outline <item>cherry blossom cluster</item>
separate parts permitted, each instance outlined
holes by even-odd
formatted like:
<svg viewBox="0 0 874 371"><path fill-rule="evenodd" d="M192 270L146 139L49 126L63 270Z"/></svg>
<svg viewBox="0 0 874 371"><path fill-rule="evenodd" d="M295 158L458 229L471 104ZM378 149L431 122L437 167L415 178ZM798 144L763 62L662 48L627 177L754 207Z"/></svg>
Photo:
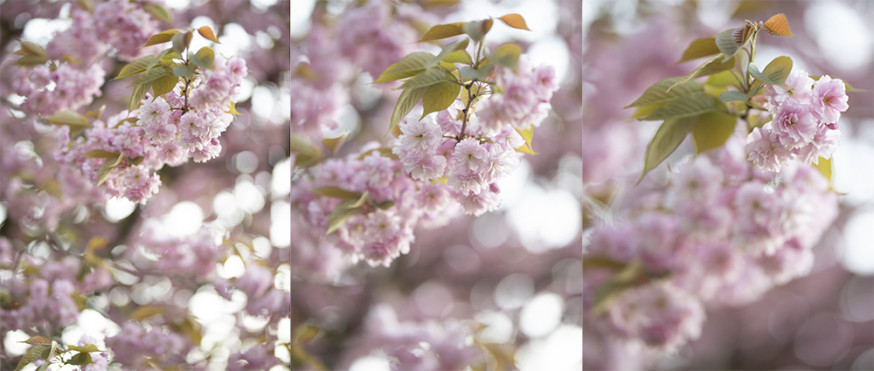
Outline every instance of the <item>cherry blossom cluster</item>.
<svg viewBox="0 0 874 371"><path fill-rule="evenodd" d="M339 248L355 260L365 260L372 265L388 265L397 257L408 252L410 244L414 239L413 230L420 218L424 217L436 224L448 221L444 210L450 202L449 191L440 185L417 182L402 174L400 161L381 155L377 150L378 144L372 143L363 148L361 153L353 154L344 159L330 159L319 165L312 180L301 180L292 190L292 200L302 210L306 211L304 222L322 231L328 230L331 212L341 204L341 198L318 196L311 191L319 187L341 187L348 191L368 194L374 205L393 202L392 206L382 209L370 205L360 214L349 217L336 233L329 236Z"/></svg>
<svg viewBox="0 0 874 371"><path fill-rule="evenodd" d="M642 185L616 202L617 215L595 227L587 248L590 258L603 259L595 268L584 270L589 277L587 303L590 309L606 299L596 292L623 274L611 275L611 270L621 266L632 287L618 292L605 317L618 337L642 342L651 347L670 351L699 336L703 316L701 307L709 305L737 305L750 302L772 287L807 274L812 266L813 255L811 249L837 214L836 195L829 191L828 181L811 165L795 161L788 162L778 174L764 171L746 161L740 137L734 136L720 150L699 156L676 168L664 183Z"/></svg>
<svg viewBox="0 0 874 371"><path fill-rule="evenodd" d="M52 333L76 322L80 309L74 298L111 286L112 281L110 273L105 267L87 265L78 258L70 256L54 261L46 261L29 255L20 262L26 274L3 278L0 295L0 334L13 330L35 328L44 333ZM0 237L0 269L11 269L14 263L11 242L4 237Z"/></svg>
<svg viewBox="0 0 874 371"><path fill-rule="evenodd" d="M296 125L295 132L309 137L321 137L321 131L337 128L338 124L334 117L340 109L351 103L348 91L353 84L359 68L363 68L374 81L384 69L415 49L415 42L419 37L418 31L412 25L436 23L435 17L423 11L419 6L407 4L392 4L380 1L373 1L346 11L333 28L315 20L306 39L297 50L292 50L292 72L298 75L291 79L291 89L297 93L291 103L292 124ZM383 89L381 83L371 86Z"/></svg>
<svg viewBox="0 0 874 371"><path fill-rule="evenodd" d="M67 139L72 142L70 146L62 146L57 150L60 161L72 164L81 164L82 173L94 183L99 183L100 169L106 161L115 161L117 157L110 154L122 155L124 160L110 172L104 183L108 195L125 197L135 202L143 202L159 190L160 180L155 172L165 165L178 166L191 159L197 162L204 162L216 157L222 151L218 138L227 128L233 120L233 115L227 112L231 97L235 95L246 73L245 61L239 58L227 59L216 57L214 70L204 70L201 77L195 80L189 98L182 82L171 92L154 99L148 94L142 105L132 112L123 111L104 120L95 120L89 128L85 129L82 136ZM61 128L62 135L69 136L69 128ZM95 157L94 150L108 155Z"/></svg>
<svg viewBox="0 0 874 371"><path fill-rule="evenodd" d="M27 112L49 115L64 109L77 109L88 104L95 98L101 96L101 88L104 82L105 71L98 65L92 65L83 71L80 67L64 62L53 71L47 65L41 65L30 68L19 67L18 78L12 81L13 92L26 98L21 107Z"/></svg>
<svg viewBox="0 0 874 371"><path fill-rule="evenodd" d="M384 303L372 308L366 319L365 327L357 347L349 352L358 356L372 355L389 358L393 369L414 370L451 370L462 369L482 357L482 352L472 343L473 334L469 326L461 321L449 319L438 322L433 320L402 320L392 307ZM377 350L372 347L378 345Z"/></svg>
<svg viewBox="0 0 874 371"><path fill-rule="evenodd" d="M789 74L784 85L767 85L765 95L766 101L765 106L774 118L760 127L754 128L747 138L746 150L749 154L749 159L761 168L773 172L777 171L791 159L796 158L804 162L817 162L820 157L829 159L836 146L840 135L837 124L841 114L849 108L844 81L826 75L815 81L803 71L796 69Z"/></svg>
<svg viewBox="0 0 874 371"><path fill-rule="evenodd" d="M97 60L108 53L116 54L121 60L131 60L154 51L156 47L146 48L142 47L150 36L160 31L159 21L147 8L153 4L160 5L160 1L147 0L143 1L110 0L95 2L93 9L89 9L75 2L71 11L72 27L68 30L58 33L47 46L48 55L56 59L62 59L67 55L87 65Z"/></svg>
<svg viewBox="0 0 874 371"><path fill-rule="evenodd" d="M508 126L512 127L523 128L530 125L539 126L546 117L551 109L550 101L554 92L558 89L554 71L551 66L539 66L532 68L527 58L520 58L516 73L509 69L498 69L495 81L496 91L478 107L477 114L483 126L491 132L499 131Z"/></svg>

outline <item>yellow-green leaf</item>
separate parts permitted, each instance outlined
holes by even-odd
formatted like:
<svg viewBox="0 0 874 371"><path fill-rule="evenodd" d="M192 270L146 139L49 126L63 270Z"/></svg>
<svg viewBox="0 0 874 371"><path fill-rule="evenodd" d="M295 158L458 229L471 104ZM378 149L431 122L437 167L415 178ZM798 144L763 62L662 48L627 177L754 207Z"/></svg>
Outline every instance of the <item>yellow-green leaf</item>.
<svg viewBox="0 0 874 371"><path fill-rule="evenodd" d="M311 193L322 196L342 199L349 200L358 200L362 197L363 193L350 191L344 189L336 186L321 186L323 187L318 187L311 190Z"/></svg>
<svg viewBox="0 0 874 371"><path fill-rule="evenodd" d="M89 352L81 352L71 357L67 363L71 365L80 366L89 364L94 363L91 356Z"/></svg>
<svg viewBox="0 0 874 371"><path fill-rule="evenodd" d="M322 138L322 144L330 153L335 154L340 147L345 143L349 135L349 131L344 131L340 136L332 138Z"/></svg>
<svg viewBox="0 0 874 371"><path fill-rule="evenodd" d="M212 69L215 56L214 51L209 47L201 47L191 60L201 68Z"/></svg>
<svg viewBox="0 0 874 371"><path fill-rule="evenodd" d="M457 50L450 53L443 58L443 61L451 63L460 63L470 65L474 64L473 63L472 59L469 53L465 50Z"/></svg>
<svg viewBox="0 0 874 371"><path fill-rule="evenodd" d="M215 35L212 29L208 26L203 26L197 29L198 33L205 38L217 43L219 43L219 41Z"/></svg>
<svg viewBox="0 0 874 371"><path fill-rule="evenodd" d="M98 170L98 181L97 186L102 185L108 178L112 170L120 165L124 157L124 153L119 153L116 159L107 158Z"/></svg>
<svg viewBox="0 0 874 371"><path fill-rule="evenodd" d="M503 23L513 28L525 30L530 30L527 25L524 19L521 15L515 13L511 13L503 16L499 18Z"/></svg>
<svg viewBox="0 0 874 371"><path fill-rule="evenodd" d="M143 46L149 46L163 43L171 41L174 35L180 33L180 30L176 29L169 29L160 32L150 37L148 41Z"/></svg>
<svg viewBox="0 0 874 371"><path fill-rule="evenodd" d="M235 118L240 115L242 114L236 110L235 107L235 102L231 101L229 104L229 110L224 112L232 114Z"/></svg>
<svg viewBox="0 0 874 371"><path fill-rule="evenodd" d="M16 65L21 66L34 66L41 65L45 64L48 60L45 56L31 55L24 55L16 61Z"/></svg>
<svg viewBox="0 0 874 371"><path fill-rule="evenodd" d="M790 57L784 56L780 56L771 61L761 73L750 64L750 73L758 79L753 83L752 87L757 87L758 84L763 84L779 85L783 84L791 71L793 64L793 62Z"/></svg>
<svg viewBox="0 0 874 371"><path fill-rule="evenodd" d="M732 69L735 64L735 57L732 57L727 60L720 60L723 55L717 55L709 60L709 61L701 65L684 77L668 88L669 91L690 81L696 78L711 75L720 72Z"/></svg>
<svg viewBox="0 0 874 371"><path fill-rule="evenodd" d="M693 93L676 98L658 109L651 114L640 119L643 120L661 120L674 119L693 116L716 110L718 102L712 97L704 93Z"/></svg>
<svg viewBox="0 0 874 371"><path fill-rule="evenodd" d="M775 36L794 36L792 33L788 23L788 21L784 14L780 13L775 15L768 19L765 23L766 31L771 34Z"/></svg>
<svg viewBox="0 0 874 371"><path fill-rule="evenodd" d="M68 349L81 352L104 352L104 350L100 350L95 344L87 344L83 346L70 345L69 344Z"/></svg>
<svg viewBox="0 0 874 371"><path fill-rule="evenodd" d="M695 122L692 127L692 132L697 154L713 149L721 147L733 133L736 127L737 119L735 116L719 112L709 112L696 117Z"/></svg>
<svg viewBox="0 0 874 371"><path fill-rule="evenodd" d="M431 113L443 110L447 108L455 101L459 94L461 87L458 83L445 81L427 87L422 97L423 111L422 118Z"/></svg>
<svg viewBox="0 0 874 371"><path fill-rule="evenodd" d="M158 59L157 56L151 55L138 58L124 66L119 73L115 78L116 80L125 78L134 75L145 72L148 66L149 66Z"/></svg>
<svg viewBox="0 0 874 371"><path fill-rule="evenodd" d="M425 52L414 52L404 57L397 62L389 66L374 83L378 83L397 80L416 75L424 70L426 65L434 59L435 55Z"/></svg>
<svg viewBox="0 0 874 371"><path fill-rule="evenodd" d="M179 77L172 75L167 75L159 78L155 80L152 84L152 89L155 97L159 97L163 95L172 91L179 81Z"/></svg>
<svg viewBox="0 0 874 371"><path fill-rule="evenodd" d="M684 119L676 119L666 120L659 128L648 146L646 151L644 169L638 181L642 180L647 173L655 168L673 153L686 137L691 130L694 119L686 118Z"/></svg>
<svg viewBox="0 0 874 371"><path fill-rule="evenodd" d="M306 138L293 133L291 134L290 147L291 153L295 154L295 161L294 166L296 167L305 168L310 167L320 162L324 157L321 149L317 147Z"/></svg>
<svg viewBox="0 0 874 371"><path fill-rule="evenodd" d="M466 38L462 40L444 47L438 55L426 65L426 69L427 68L435 66L439 62L443 60L450 54L456 51L463 50L469 45L470 39Z"/></svg>
<svg viewBox="0 0 874 371"><path fill-rule="evenodd" d="M93 158L102 158L106 159L111 158L117 158L120 152L112 152L100 149L96 149L86 152L82 157Z"/></svg>
<svg viewBox="0 0 874 371"><path fill-rule="evenodd" d="M53 347L50 345L45 345L41 344L39 345L35 345L28 349L22 357L16 367L14 371L18 371L20 370L41 356L45 351L49 351Z"/></svg>
<svg viewBox="0 0 874 371"><path fill-rule="evenodd" d="M463 34L464 32L463 28L466 22L456 22L454 23L436 25L430 28L422 37L419 41L422 42L442 39Z"/></svg>
<svg viewBox="0 0 874 371"><path fill-rule="evenodd" d="M822 157L818 157L817 162L811 164L828 180L830 187L832 186L832 170L831 159L827 159Z"/></svg>
<svg viewBox="0 0 874 371"><path fill-rule="evenodd" d="M168 76L173 76L172 71L168 68L161 65L147 71L144 75L138 78L135 83L138 84L151 84L155 81L163 77Z"/></svg>
<svg viewBox="0 0 874 371"><path fill-rule="evenodd" d="M402 88L407 90L427 87L445 81L453 81L453 76L443 70L436 68L429 68L406 81L402 86Z"/></svg>
<svg viewBox="0 0 874 371"><path fill-rule="evenodd" d="M71 130L88 128L90 126L90 122L87 117L70 110L63 110L45 119L49 123L60 126L65 125L70 126Z"/></svg>
<svg viewBox="0 0 874 371"><path fill-rule="evenodd" d="M354 200L346 200L340 203L331 213L329 217L328 226L326 233L326 235L330 235L341 227L349 217L363 213L360 206L364 203L359 199L358 201ZM367 194L365 193L362 197L362 199L366 198Z"/></svg>
<svg viewBox="0 0 874 371"><path fill-rule="evenodd" d="M130 319L138 321L157 315L163 314L165 310L163 307L155 305L145 305L138 308L130 314Z"/></svg>
<svg viewBox="0 0 874 371"><path fill-rule="evenodd" d="M514 128L526 142L525 144L514 149L518 152L534 155L538 155L540 153L535 152L532 145L533 137L534 125L529 125L527 129L522 129Z"/></svg>
<svg viewBox="0 0 874 371"><path fill-rule="evenodd" d="M680 63L686 61L708 56L720 53L720 49L716 46L715 38L702 38L692 41L683 53L680 59L675 63Z"/></svg>
<svg viewBox="0 0 874 371"><path fill-rule="evenodd" d="M157 19L163 21L168 24L172 24L172 16L165 8L160 5L154 3L146 5L146 9Z"/></svg>
<svg viewBox="0 0 874 371"><path fill-rule="evenodd" d="M412 109L415 105L421 99L424 94L426 89L422 88L418 88L414 89L404 89L399 97L390 119L389 131L391 131Z"/></svg>
<svg viewBox="0 0 874 371"><path fill-rule="evenodd" d="M24 55L40 56L39 57L47 58L47 53L43 47L35 43L29 41L25 41L19 40L20 45L21 49L15 53L17 54Z"/></svg>
<svg viewBox="0 0 874 371"><path fill-rule="evenodd" d="M146 94L151 87L151 83L143 83L145 84L135 82L133 92L129 101L129 105L128 110L131 111L139 107Z"/></svg>
<svg viewBox="0 0 874 371"><path fill-rule="evenodd" d="M498 47L494 52L491 57L493 61L501 65L515 70L518 63L519 58L522 52L521 48L517 45L513 44L505 44Z"/></svg>
<svg viewBox="0 0 874 371"><path fill-rule="evenodd" d="M667 90L683 79L683 77L670 77L660 81L647 88L641 96L625 108L658 104L664 104L678 97L690 94L703 92L703 87L698 81L691 81L688 83L677 87L669 91Z"/></svg>

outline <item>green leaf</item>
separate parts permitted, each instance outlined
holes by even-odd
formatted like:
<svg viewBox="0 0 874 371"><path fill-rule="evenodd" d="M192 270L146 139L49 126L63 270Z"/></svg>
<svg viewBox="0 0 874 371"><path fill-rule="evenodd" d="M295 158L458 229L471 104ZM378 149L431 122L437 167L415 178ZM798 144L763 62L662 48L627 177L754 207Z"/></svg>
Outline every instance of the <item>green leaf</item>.
<svg viewBox="0 0 874 371"><path fill-rule="evenodd" d="M670 91L666 91L673 86L684 77L670 77L660 81L647 88L643 94L636 100L624 108L657 104L664 104L678 97L690 94L703 92L703 87L699 82L693 81L675 88Z"/></svg>
<svg viewBox="0 0 874 371"><path fill-rule="evenodd" d="M714 98L704 93L694 93L676 98L665 105L661 107L651 114L640 119L643 120L663 120L680 118L693 116L716 110L718 104Z"/></svg>
<svg viewBox="0 0 874 371"><path fill-rule="evenodd" d="M435 56L433 54L425 52L414 52L402 58L402 59L386 68L386 69L374 83L393 81L413 76L425 70L425 66L433 60Z"/></svg>
<svg viewBox="0 0 874 371"><path fill-rule="evenodd" d="M719 112L710 112L698 116L692 127L692 132L697 154L713 149L721 147L734 132L737 125L737 117Z"/></svg>
<svg viewBox="0 0 874 371"><path fill-rule="evenodd" d="M22 357L14 370L16 371L20 370L41 356L41 354L46 350L50 350L52 345L35 345L28 349L26 353Z"/></svg>
<svg viewBox="0 0 874 371"><path fill-rule="evenodd" d="M151 14L157 19L163 21L168 24L172 24L172 16L163 6L156 4L153 3L146 5L146 8L150 14Z"/></svg>
<svg viewBox="0 0 874 371"><path fill-rule="evenodd" d="M125 78L134 75L145 72L148 66L150 65L158 59L157 56L150 55L138 58L124 66L119 73L115 78L116 80Z"/></svg>
<svg viewBox="0 0 874 371"><path fill-rule="evenodd" d="M194 56L192 60L196 65L202 68L208 69L212 69L215 56L214 51L209 47L201 47L198 51Z"/></svg>
<svg viewBox="0 0 874 371"><path fill-rule="evenodd" d="M208 26L203 26L197 29L197 30L199 34L205 38L214 42L219 43L219 41L215 35L212 29Z"/></svg>
<svg viewBox="0 0 874 371"><path fill-rule="evenodd" d="M436 68L429 68L405 82L402 86L403 89L414 89L426 87L445 81L454 81L453 76L443 70Z"/></svg>
<svg viewBox="0 0 874 371"><path fill-rule="evenodd" d="M466 22L455 22L455 23L436 25L432 27L422 37L419 41L422 42L442 39L463 34L464 32L463 28Z"/></svg>
<svg viewBox="0 0 874 371"><path fill-rule="evenodd" d="M746 97L744 93L739 91L726 91L721 93L719 97L720 101L724 102L739 101L746 101Z"/></svg>
<svg viewBox="0 0 874 371"><path fill-rule="evenodd" d="M389 131L391 131L412 109L415 105L421 99L424 94L426 89L422 88L416 89L405 89L399 97L390 119Z"/></svg>
<svg viewBox="0 0 874 371"><path fill-rule="evenodd" d="M143 84L139 83L135 83L133 92L130 99L129 104L128 110L132 111L138 107L144 98L146 94L151 87L150 83Z"/></svg>
<svg viewBox="0 0 874 371"><path fill-rule="evenodd" d="M707 79L705 84L711 86L719 88L725 88L729 86L738 86L738 81L732 73L732 71L724 71L717 73L713 74Z"/></svg>
<svg viewBox="0 0 874 371"><path fill-rule="evenodd" d="M451 63L459 63L468 65L472 65L473 63L472 59L469 53L465 50L457 50L450 53L445 57L444 56L443 61Z"/></svg>
<svg viewBox="0 0 874 371"><path fill-rule="evenodd" d="M346 200L357 200L361 198L363 194L362 192L357 192L349 191L339 187L335 186L321 186L323 187L318 187L311 190L311 193L318 195L327 197L338 198Z"/></svg>
<svg viewBox="0 0 874 371"><path fill-rule="evenodd" d="M475 69L469 66L465 66L459 70L459 77L464 81L483 81L488 77L495 66L493 63L486 63L481 65Z"/></svg>
<svg viewBox="0 0 874 371"><path fill-rule="evenodd" d="M690 44L683 53L681 58L675 63L679 63L695 59L720 53L721 51L717 46L714 38L701 38L693 41Z"/></svg>
<svg viewBox="0 0 874 371"><path fill-rule="evenodd" d="M674 152L692 129L692 124L694 120L687 118L685 119L678 119L666 120L659 128L648 146L646 151L644 168L638 182L643 179L648 172L655 168Z"/></svg>
<svg viewBox="0 0 874 371"><path fill-rule="evenodd" d="M771 61L765 68L764 71L759 72L758 68L753 65L749 66L750 73L761 83L773 85L782 85L788 76L793 66L793 61L788 56L780 56Z"/></svg>
<svg viewBox="0 0 874 371"><path fill-rule="evenodd" d="M443 110L449 107L456 99L460 93L461 87L458 83L448 81L432 85L426 88L422 98L423 110L422 118L431 113Z"/></svg>
<svg viewBox="0 0 874 371"><path fill-rule="evenodd" d="M173 76L172 72L169 68L162 66L158 66L149 70L142 76L138 78L135 82L137 84L150 84L163 77L168 76Z"/></svg>
<svg viewBox="0 0 874 371"><path fill-rule="evenodd" d="M320 162L323 158L323 154L320 148L317 147L306 138L292 133L291 136L290 147L291 153L295 154L295 167L308 168Z"/></svg>
<svg viewBox="0 0 874 371"><path fill-rule="evenodd" d="M87 117L70 110L63 110L58 112L50 117L43 119L46 121L54 125L62 126L63 125L70 126L71 130L88 128L91 124Z"/></svg>
<svg viewBox="0 0 874 371"><path fill-rule="evenodd" d="M716 45L724 57L723 62L727 61L730 58L738 51L739 45L735 42L733 34L735 30L734 28L723 31L716 36L715 41Z"/></svg>
<svg viewBox="0 0 874 371"><path fill-rule="evenodd" d="M521 15L515 13L511 13L503 16L499 18L503 23L513 28L525 30L530 30L527 25L524 19Z"/></svg>
<svg viewBox="0 0 874 371"><path fill-rule="evenodd" d="M150 37L149 40L142 46L149 46L163 43L171 41L174 35L180 33L180 30L176 29L169 29L160 32Z"/></svg>
<svg viewBox="0 0 874 371"><path fill-rule="evenodd" d="M442 49L440 53L429 62L425 67L428 68L435 66L441 61L445 59L448 55L459 50L463 50L469 45L470 39L465 37L464 39L455 43L448 45Z"/></svg>
<svg viewBox="0 0 874 371"><path fill-rule="evenodd" d="M336 207L331 213L329 217L328 227L326 235L330 235L342 226L349 217L356 215L361 214L362 210L360 206L353 206L359 203L357 200L345 200ZM367 196L366 192L362 197L363 198Z"/></svg>
<svg viewBox="0 0 874 371"><path fill-rule="evenodd" d="M726 61L719 61L721 55L717 55L705 63L701 65L670 87L668 90L671 90L688 82L696 78L711 75L720 72L732 69L735 64L735 58L733 57Z"/></svg>
<svg viewBox="0 0 874 371"><path fill-rule="evenodd" d="M174 66L172 71L175 76L187 78L192 78L194 71L193 72L194 65L189 65L181 64Z"/></svg>
<svg viewBox="0 0 874 371"><path fill-rule="evenodd" d="M93 363L90 353L86 352L80 352L72 357L68 362L68 364L73 365L79 365L77 366L85 365Z"/></svg>
<svg viewBox="0 0 874 371"><path fill-rule="evenodd" d="M97 186L102 185L108 178L110 174L113 169L120 165L124 157L124 153L119 153L117 158L114 160L110 158L105 160L104 162L98 170L98 181Z"/></svg>
<svg viewBox="0 0 874 371"><path fill-rule="evenodd" d="M512 69L515 71L520 56L522 52L521 48L517 45L513 44L504 44L497 48L492 55L490 59L494 60L498 64Z"/></svg>
<svg viewBox="0 0 874 371"><path fill-rule="evenodd" d="M477 42L482 42L484 37L488 33L491 28L493 24L493 19L489 18L481 20L469 22L463 26L463 30L469 37Z"/></svg>
<svg viewBox="0 0 874 371"><path fill-rule="evenodd" d="M180 56L189 45L191 40L191 31L187 32L174 34L171 39L172 43L172 50L180 54Z"/></svg>
<svg viewBox="0 0 874 371"><path fill-rule="evenodd" d="M152 83L152 87L153 91L155 97L159 97L163 95L172 91L179 81L179 77L172 75L167 75L159 78Z"/></svg>

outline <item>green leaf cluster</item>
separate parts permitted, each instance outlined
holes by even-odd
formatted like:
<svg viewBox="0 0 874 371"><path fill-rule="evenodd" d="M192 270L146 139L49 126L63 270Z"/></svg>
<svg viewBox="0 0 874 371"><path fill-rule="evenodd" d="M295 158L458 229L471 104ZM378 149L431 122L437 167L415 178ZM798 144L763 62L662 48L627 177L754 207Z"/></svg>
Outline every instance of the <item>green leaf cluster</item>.
<svg viewBox="0 0 874 371"><path fill-rule="evenodd" d="M750 100L761 92L763 85L783 85L792 68L793 62L788 56L775 57L762 71L752 64L758 32L762 29L775 36L792 36L785 15L779 14L764 22L746 21L744 26L725 30L711 38L702 38L692 41L685 50L677 63L703 58L708 58L688 75L667 78L652 85L636 100L625 108L636 108L633 116L640 120L663 121L647 148L641 178L671 155L691 132L694 141L696 154L721 147L736 129L738 117L746 117L746 113L751 107ZM706 76L710 77L703 83L697 79Z"/></svg>
<svg viewBox="0 0 874 371"><path fill-rule="evenodd" d="M194 54L188 50L195 31L189 30L184 32L177 29L169 29L157 33L149 38L144 46L157 45L170 42L172 46L157 55L149 55L138 58L122 67L115 79L122 79L137 76L133 84L133 92L130 98L128 109L132 111L137 108L144 97L151 89L154 99L170 92L181 82L186 86L194 79L198 68L205 69L213 69L215 53L211 47L203 47ZM204 26L196 30L199 35L217 43L218 39L210 27Z"/></svg>
<svg viewBox="0 0 874 371"><path fill-rule="evenodd" d="M391 116L389 126L389 132L421 101L424 109L422 117L448 108L462 93L463 87L470 97L475 83L486 82L496 65L515 69L522 50L517 44L503 44L490 53L486 53L483 40L494 24L492 17L484 20L465 22L458 22L436 25L427 30L419 41L424 42L433 42L452 37L465 35L463 39L444 46L438 54L423 52L414 52L404 57L384 70L374 83L380 83L403 80L402 90ZM498 19L509 27L528 30L523 17L518 14L508 14ZM467 48L472 45L475 52L473 57Z"/></svg>

